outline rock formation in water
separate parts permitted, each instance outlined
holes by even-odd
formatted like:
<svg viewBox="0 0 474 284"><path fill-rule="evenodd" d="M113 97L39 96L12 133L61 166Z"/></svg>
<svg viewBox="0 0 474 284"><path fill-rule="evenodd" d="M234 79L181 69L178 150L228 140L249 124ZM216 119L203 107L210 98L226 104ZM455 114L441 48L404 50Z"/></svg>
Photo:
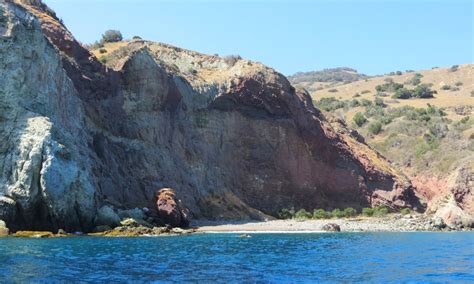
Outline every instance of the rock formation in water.
<svg viewBox="0 0 474 284"><path fill-rule="evenodd" d="M19 229L83 231L91 231L104 216L111 218L120 211L155 206L157 189L169 187L174 189L178 198L194 218L231 219L264 219L284 208L358 208L385 203L392 208L419 206L408 179L392 168L384 158L348 132L334 130L318 110L314 108L308 94L293 87L284 76L259 63L245 60L231 61L162 44L140 40L126 41L105 66L79 44L52 12L39 1L10 1L0 0L0 217L14 231Z"/></svg>

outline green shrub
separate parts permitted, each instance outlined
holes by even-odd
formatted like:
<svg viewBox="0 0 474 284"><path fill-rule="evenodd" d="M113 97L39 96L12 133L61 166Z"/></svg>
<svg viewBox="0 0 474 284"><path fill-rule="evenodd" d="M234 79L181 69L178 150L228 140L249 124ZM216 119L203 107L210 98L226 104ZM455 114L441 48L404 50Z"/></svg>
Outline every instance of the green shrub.
<svg viewBox="0 0 474 284"><path fill-rule="evenodd" d="M383 99L379 97L376 97L374 101L375 105L377 106L384 107L386 106Z"/></svg>
<svg viewBox="0 0 474 284"><path fill-rule="evenodd" d="M101 43L105 43L116 42L122 41L123 37L120 31L116 30L107 30L102 36Z"/></svg>
<svg viewBox="0 0 474 284"><path fill-rule="evenodd" d="M367 121L367 120L364 115L360 112L358 112L358 114L357 112L353 118L354 123L358 126L360 127L366 123Z"/></svg>
<svg viewBox="0 0 474 284"><path fill-rule="evenodd" d="M312 214L304 209L301 209L295 213L295 218L302 219L308 219L312 217Z"/></svg>
<svg viewBox="0 0 474 284"><path fill-rule="evenodd" d="M413 94L413 96L417 98L431 98L435 97L432 95L436 93L436 91L431 90L431 88L427 85L419 85L414 89Z"/></svg>
<svg viewBox="0 0 474 284"><path fill-rule="evenodd" d="M281 219L290 219L294 217L295 216L295 212L294 209L288 209L284 208L278 213L278 217Z"/></svg>
<svg viewBox="0 0 474 284"><path fill-rule="evenodd" d="M451 88L451 86L449 85L444 85L439 89L444 90L450 90Z"/></svg>
<svg viewBox="0 0 474 284"><path fill-rule="evenodd" d="M330 212L328 212L323 209L315 209L313 213L313 218L318 219L326 219L331 217L332 216Z"/></svg>
<svg viewBox="0 0 474 284"><path fill-rule="evenodd" d="M99 51L100 55L101 54L107 53L107 50L103 48L100 48Z"/></svg>
<svg viewBox="0 0 474 284"><path fill-rule="evenodd" d="M362 214L365 216L373 216L374 213L374 209L372 208L363 208L362 210Z"/></svg>
<svg viewBox="0 0 474 284"><path fill-rule="evenodd" d="M368 128L370 132L370 133L375 134L375 135L380 133L382 130L382 123L378 121L371 123Z"/></svg>
<svg viewBox="0 0 474 284"><path fill-rule="evenodd" d="M396 75L402 75L402 72L400 71L396 71Z"/></svg>
<svg viewBox="0 0 474 284"><path fill-rule="evenodd" d="M421 83L421 78L424 76L419 73L416 73L407 83L412 85L415 86Z"/></svg>
<svg viewBox="0 0 474 284"><path fill-rule="evenodd" d="M139 36L133 36L132 39L136 40L140 40L143 39Z"/></svg>
<svg viewBox="0 0 474 284"><path fill-rule="evenodd" d="M372 101L371 101L367 99L361 99L360 102L362 106L367 106L365 107L370 106L372 105Z"/></svg>
<svg viewBox="0 0 474 284"><path fill-rule="evenodd" d="M314 101L314 105L319 108L329 112L332 111L345 107L345 103L342 101L337 100L335 97L328 97L326 98L322 98L318 101Z"/></svg>
<svg viewBox="0 0 474 284"><path fill-rule="evenodd" d="M335 93L333 92L338 92L338 90L336 89L329 89L328 92Z"/></svg>
<svg viewBox="0 0 474 284"><path fill-rule="evenodd" d="M350 107L356 107L360 106L360 104L358 100L357 99L353 99L350 103Z"/></svg>
<svg viewBox="0 0 474 284"><path fill-rule="evenodd" d="M392 98L399 99L408 99L412 97L413 96L412 91L405 88L399 88L401 89L397 89L395 93L392 97Z"/></svg>
<svg viewBox="0 0 474 284"><path fill-rule="evenodd" d="M345 208L343 212L345 217L352 217L357 215L357 211L353 208L349 207L350 208Z"/></svg>
<svg viewBox="0 0 474 284"><path fill-rule="evenodd" d="M463 82L459 81L458 80L455 84L455 86L457 86L458 87L463 85Z"/></svg>
<svg viewBox="0 0 474 284"><path fill-rule="evenodd" d="M339 218L341 218L345 216L343 211L342 211L339 209L334 209L331 213L332 217Z"/></svg>
<svg viewBox="0 0 474 284"><path fill-rule="evenodd" d="M379 206L374 208L374 214L372 215L377 216L384 216L388 214L389 212L389 208L385 206Z"/></svg>
<svg viewBox="0 0 474 284"><path fill-rule="evenodd" d="M364 94L371 93L371 91L369 90L364 90L360 92L362 93L360 94Z"/></svg>
<svg viewBox="0 0 474 284"><path fill-rule="evenodd" d="M407 215L411 213L411 210L408 208L404 208L400 210L400 213L403 215Z"/></svg>
<svg viewBox="0 0 474 284"><path fill-rule="evenodd" d="M104 55L103 55L99 57L99 61L104 64L107 63L107 57Z"/></svg>
<svg viewBox="0 0 474 284"><path fill-rule="evenodd" d="M395 92L399 89L403 88L403 84L396 83L392 81L388 81L388 82L381 85L377 85L375 88L377 92Z"/></svg>

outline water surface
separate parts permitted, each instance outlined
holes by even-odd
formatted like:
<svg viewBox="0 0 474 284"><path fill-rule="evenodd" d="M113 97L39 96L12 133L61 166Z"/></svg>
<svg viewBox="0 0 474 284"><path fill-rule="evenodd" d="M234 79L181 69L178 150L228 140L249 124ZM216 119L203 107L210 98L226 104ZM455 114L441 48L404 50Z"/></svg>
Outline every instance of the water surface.
<svg viewBox="0 0 474 284"><path fill-rule="evenodd" d="M154 281L286 282L343 281L389 282L412 281L451 281L474 282L474 233L459 233L346 233L324 234L254 234L252 238L239 238L239 234L199 234L175 237L115 238L91 237L79 237L55 239L29 239L7 238L0 239L0 281L22 282L27 281L129 281L133 280Z"/></svg>

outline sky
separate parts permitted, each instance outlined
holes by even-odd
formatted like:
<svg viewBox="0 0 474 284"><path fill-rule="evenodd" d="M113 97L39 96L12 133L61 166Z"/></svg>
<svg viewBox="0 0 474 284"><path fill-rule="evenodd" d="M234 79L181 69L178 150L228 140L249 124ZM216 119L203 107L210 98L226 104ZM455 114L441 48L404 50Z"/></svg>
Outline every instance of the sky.
<svg viewBox="0 0 474 284"><path fill-rule="evenodd" d="M208 54L230 55L235 54L248 59L261 62L288 76L299 71L310 71L343 66L351 67L369 75L383 74L399 70L419 70L474 62L473 0L326 0L320 1L298 0L180 0L44 0L59 16L80 42L89 43L99 39L106 29L119 29L126 39L138 35L144 39L166 43Z"/></svg>

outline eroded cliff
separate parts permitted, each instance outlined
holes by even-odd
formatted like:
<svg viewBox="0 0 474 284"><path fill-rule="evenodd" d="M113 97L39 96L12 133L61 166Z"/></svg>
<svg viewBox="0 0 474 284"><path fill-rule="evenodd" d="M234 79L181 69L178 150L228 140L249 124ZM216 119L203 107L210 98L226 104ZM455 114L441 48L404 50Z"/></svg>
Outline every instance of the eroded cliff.
<svg viewBox="0 0 474 284"><path fill-rule="evenodd" d="M167 45L140 40L126 42L110 55L106 67L79 44L55 16L37 1L0 1L0 8L0 141L0 219L5 220L10 228L88 230L94 228L98 208L106 205L115 209L152 208L156 201L157 189L171 187L194 218L264 219L284 208L358 208L380 204L396 207L420 207L408 179L392 168L386 160L348 131L334 129L313 105L308 94L293 87L284 76L259 63L243 60L232 62L216 56L209 56Z"/></svg>

